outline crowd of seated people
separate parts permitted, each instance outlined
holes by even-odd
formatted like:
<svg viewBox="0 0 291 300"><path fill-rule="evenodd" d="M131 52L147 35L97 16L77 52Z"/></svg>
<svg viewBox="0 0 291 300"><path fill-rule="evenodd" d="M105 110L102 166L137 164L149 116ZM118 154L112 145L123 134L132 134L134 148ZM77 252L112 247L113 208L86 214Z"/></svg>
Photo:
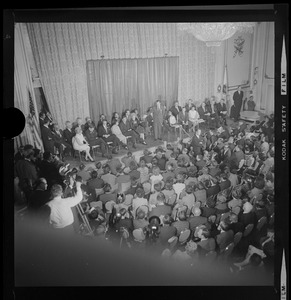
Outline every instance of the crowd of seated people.
<svg viewBox="0 0 291 300"><path fill-rule="evenodd" d="M126 109L122 113L114 112L111 118L107 118L104 114L100 114L100 119L95 123L90 117L86 117L84 122L79 116L74 122L68 121L65 122L65 128L61 129L59 124L54 121L49 113L41 112L39 117L40 123L42 142L43 140L44 150L59 156L61 160L67 155L73 155L75 150L85 153L85 161L94 160L92 156L92 148L99 147L103 157L106 157L110 146L112 147L112 154L117 154L120 147L127 149L130 144L135 150L137 143L147 145L146 138L153 132L154 122L153 107L149 107L145 115L141 116L137 109ZM164 112L163 119L163 126L165 133L169 132L173 128L183 128L185 132L195 131L201 123L206 125L206 128L216 129L222 125L226 127L226 107L224 99L219 100L212 97L204 100L200 105L196 107L191 100L181 108L177 100L173 106ZM266 126L260 124L257 126L263 126L264 130L267 131Z"/></svg>
<svg viewBox="0 0 291 300"><path fill-rule="evenodd" d="M267 132L261 127L248 129L240 124L231 131L221 122L213 129L209 129L201 133L201 129L196 128L193 138L186 143L181 140L177 143L156 147L154 154L144 149L144 155L138 160L130 151L120 159L108 156L106 161L88 169L82 165L78 168L68 171L68 166L49 151L45 151L42 156L28 144L15 155L15 182L16 196L21 194L26 199L29 211L39 215L45 225L57 230L82 221L76 211L70 214L63 207L66 204L71 210L79 203L87 216L93 237L102 239L119 247L144 251L152 251L169 259L182 260L191 264L198 260L206 260L214 255L217 261L232 249L230 257L236 258L231 270L238 273L249 263L257 257L250 258L249 247L256 248L261 255L257 267L265 263L269 266L273 259L272 244L265 252L265 242L273 228L274 218L274 135L269 126ZM84 126L78 121L74 129L81 133L87 123L87 139L83 147L90 147L92 131L97 130L96 140L101 139L105 142L113 135L106 127L109 123L102 115L96 127L89 118ZM131 131L136 132L134 142L144 142L143 138L147 133L144 127L139 129L130 125L121 131L124 136ZM122 116L124 120L119 120L119 115L115 113L112 117L112 123L127 122L130 110ZM62 205L64 214L56 218L57 205ZM206 103L211 109L209 122L213 122L212 117L215 103ZM171 115L179 116L180 107L171 110ZM66 122L67 137L71 135L71 124ZM43 196L38 205L36 201L42 192ZM133 122L138 118L138 113L132 112L135 116ZM78 226L73 229L79 233ZM123 139L124 146L127 140Z"/></svg>

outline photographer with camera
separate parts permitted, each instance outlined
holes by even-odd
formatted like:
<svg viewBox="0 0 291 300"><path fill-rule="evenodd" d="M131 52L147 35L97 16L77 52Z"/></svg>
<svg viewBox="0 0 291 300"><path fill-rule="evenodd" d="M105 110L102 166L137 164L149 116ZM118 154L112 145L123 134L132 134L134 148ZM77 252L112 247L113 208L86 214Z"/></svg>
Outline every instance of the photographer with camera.
<svg viewBox="0 0 291 300"><path fill-rule="evenodd" d="M155 216L153 216L149 218L149 225L144 228L145 237L146 243L146 247L158 251L162 248L159 240L160 230L160 226L161 222L159 217Z"/></svg>

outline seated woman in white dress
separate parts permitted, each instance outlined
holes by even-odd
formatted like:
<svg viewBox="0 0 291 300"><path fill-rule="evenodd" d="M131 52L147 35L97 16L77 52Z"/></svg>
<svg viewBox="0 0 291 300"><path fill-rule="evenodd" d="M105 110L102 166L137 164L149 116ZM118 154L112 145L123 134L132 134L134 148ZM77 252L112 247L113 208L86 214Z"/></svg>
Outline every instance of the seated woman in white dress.
<svg viewBox="0 0 291 300"><path fill-rule="evenodd" d="M195 105L193 105L189 111L188 115L189 121L189 128L190 130L192 127L193 131L198 124L199 124L199 120L200 118L199 114L196 109Z"/></svg>
<svg viewBox="0 0 291 300"><path fill-rule="evenodd" d="M119 125L119 121L116 119L112 119L112 122L111 131L119 140L122 144L123 144L124 148L128 150L127 143L127 137L123 135L120 129Z"/></svg>
<svg viewBox="0 0 291 300"><path fill-rule="evenodd" d="M177 122L177 120L175 116L173 115L172 111L169 110L168 113L168 120L169 124L171 127L175 127L176 128L180 126Z"/></svg>
<svg viewBox="0 0 291 300"><path fill-rule="evenodd" d="M72 139L72 143L74 150L77 150L81 152L85 151L85 160L88 161L88 157L91 161L95 161L94 160L90 154L90 147L88 143L84 137L82 133L82 131L80 127L76 127L75 130L75 135Z"/></svg>

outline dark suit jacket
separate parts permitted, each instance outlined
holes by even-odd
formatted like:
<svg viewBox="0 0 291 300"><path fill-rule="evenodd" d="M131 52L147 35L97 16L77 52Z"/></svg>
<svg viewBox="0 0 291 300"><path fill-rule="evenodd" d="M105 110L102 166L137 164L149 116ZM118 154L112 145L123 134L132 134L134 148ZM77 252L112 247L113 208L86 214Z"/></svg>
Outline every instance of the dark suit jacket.
<svg viewBox="0 0 291 300"><path fill-rule="evenodd" d="M45 126L42 126L41 131L42 138L44 147L45 152L46 151L50 151L48 152L54 153L54 136L51 130Z"/></svg>
<svg viewBox="0 0 291 300"><path fill-rule="evenodd" d="M229 224L229 229L233 231L235 235L238 232L243 232L244 230L244 225L240 222L236 222L238 223L233 223Z"/></svg>
<svg viewBox="0 0 291 300"><path fill-rule="evenodd" d="M31 210L36 211L44 205L50 201L50 193L48 190L42 191L44 190L35 190L30 196L28 200L28 209Z"/></svg>
<svg viewBox="0 0 291 300"><path fill-rule="evenodd" d="M197 110L199 114L200 118L205 120L206 118L205 112L206 114L207 112L206 108L205 106L205 111L202 106L199 106L197 109Z"/></svg>
<svg viewBox="0 0 291 300"><path fill-rule="evenodd" d="M178 111L177 108L174 106L173 105L170 109L170 110L175 117L177 118L177 116L182 109L181 106L178 106Z"/></svg>
<svg viewBox="0 0 291 300"><path fill-rule="evenodd" d="M200 225L208 223L207 222L207 218L202 216L193 216L189 218L188 221L190 225L190 230L194 231L196 227Z"/></svg>
<svg viewBox="0 0 291 300"><path fill-rule="evenodd" d="M216 244L214 238L211 237L205 240L197 242L198 249L197 249L200 254L205 254L210 251L214 251L216 247Z"/></svg>
<svg viewBox="0 0 291 300"><path fill-rule="evenodd" d="M89 123L86 122L84 125L84 132L89 129L89 124ZM90 124L91 124L93 125L96 130L96 126L94 122L92 121Z"/></svg>
<svg viewBox="0 0 291 300"><path fill-rule="evenodd" d="M241 222L245 227L249 224L255 224L255 216L253 212L248 212L250 213L240 213L239 216L239 222Z"/></svg>
<svg viewBox="0 0 291 300"><path fill-rule="evenodd" d="M106 135L108 134L111 135L112 133L110 128L107 128L107 133L106 130L103 125L102 125L98 127L98 131L96 132L98 132L98 136L103 138L105 134Z"/></svg>
<svg viewBox="0 0 291 300"><path fill-rule="evenodd" d="M200 154L201 154L201 149L203 144L203 140L200 135L199 139L196 135L194 135L191 142L190 146L194 147L193 148L193 150L195 155Z"/></svg>
<svg viewBox="0 0 291 300"><path fill-rule="evenodd" d="M207 207L206 206L201 208L202 213L202 217L203 216L207 218L211 215L215 215L217 210L215 209L217 208Z"/></svg>
<svg viewBox="0 0 291 300"><path fill-rule="evenodd" d="M226 115L221 112L226 111L227 111L226 105L225 103L221 104L222 103L216 103L216 105L215 103L218 115L223 117L224 116Z"/></svg>
<svg viewBox="0 0 291 300"><path fill-rule="evenodd" d="M40 167L39 177L44 177L47 181L48 185L48 189L54 184L61 184L63 183L63 179L61 175L59 174L58 169L54 163L49 162L45 160L44 160L40 163Z"/></svg>
<svg viewBox="0 0 291 300"><path fill-rule="evenodd" d="M216 241L218 246L220 250L220 251L226 248L233 240L233 238L234 234L232 230L228 230L228 231L223 232L217 235L216 237Z"/></svg>
<svg viewBox="0 0 291 300"><path fill-rule="evenodd" d="M219 183L220 189L221 191L226 189L230 187L231 183L227 178L226 180Z"/></svg>
<svg viewBox="0 0 291 300"><path fill-rule="evenodd" d="M37 173L37 170L35 166L32 162L25 159L21 159L16 163L15 168L16 174L19 178L20 182L20 186L23 184L26 179L31 180L33 184L37 179L39 177Z"/></svg>
<svg viewBox="0 0 291 300"><path fill-rule="evenodd" d="M169 206L165 205L160 205L156 207L152 209L152 210L149 214L148 218L153 217L151 216L156 216L160 217L162 215L171 214L172 210L173 209Z"/></svg>
<svg viewBox="0 0 291 300"><path fill-rule="evenodd" d="M241 91L239 95L238 91L236 91L233 95L233 97L234 105L239 108L241 108L243 96L245 94Z"/></svg>
<svg viewBox="0 0 291 300"><path fill-rule="evenodd" d="M211 188L206 189L207 198L213 195L216 195L218 192L219 194L220 188L218 184L214 184L216 185L209 187Z"/></svg>
<svg viewBox="0 0 291 300"><path fill-rule="evenodd" d="M68 144L72 145L72 139L74 136L75 135L73 131L71 130L70 132L67 128L63 130L63 135L64 139Z"/></svg>
<svg viewBox="0 0 291 300"><path fill-rule="evenodd" d="M60 143L64 143L65 141L63 134L63 131L60 129L58 134L56 131L52 131L54 138L55 142Z"/></svg>
<svg viewBox="0 0 291 300"><path fill-rule="evenodd" d="M129 132L129 133L132 131L128 131L132 128L131 127L129 122L124 123L122 120L119 124L120 129L123 134Z"/></svg>
<svg viewBox="0 0 291 300"><path fill-rule="evenodd" d="M178 123L181 124L184 122L185 123L189 120L188 113L189 112L185 112L185 113L184 115L182 111L180 111L178 115Z"/></svg>

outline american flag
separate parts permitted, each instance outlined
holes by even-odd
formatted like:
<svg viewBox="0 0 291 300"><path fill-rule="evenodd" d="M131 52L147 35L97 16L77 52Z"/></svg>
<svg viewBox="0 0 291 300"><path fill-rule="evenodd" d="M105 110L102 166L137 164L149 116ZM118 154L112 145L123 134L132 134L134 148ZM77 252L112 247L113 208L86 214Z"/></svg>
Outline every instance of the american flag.
<svg viewBox="0 0 291 300"><path fill-rule="evenodd" d="M34 141L34 147L43 151L43 145L41 137L40 130L37 118L36 117L35 109L30 91L28 88L29 106L29 111L28 122L30 126L31 131Z"/></svg>

